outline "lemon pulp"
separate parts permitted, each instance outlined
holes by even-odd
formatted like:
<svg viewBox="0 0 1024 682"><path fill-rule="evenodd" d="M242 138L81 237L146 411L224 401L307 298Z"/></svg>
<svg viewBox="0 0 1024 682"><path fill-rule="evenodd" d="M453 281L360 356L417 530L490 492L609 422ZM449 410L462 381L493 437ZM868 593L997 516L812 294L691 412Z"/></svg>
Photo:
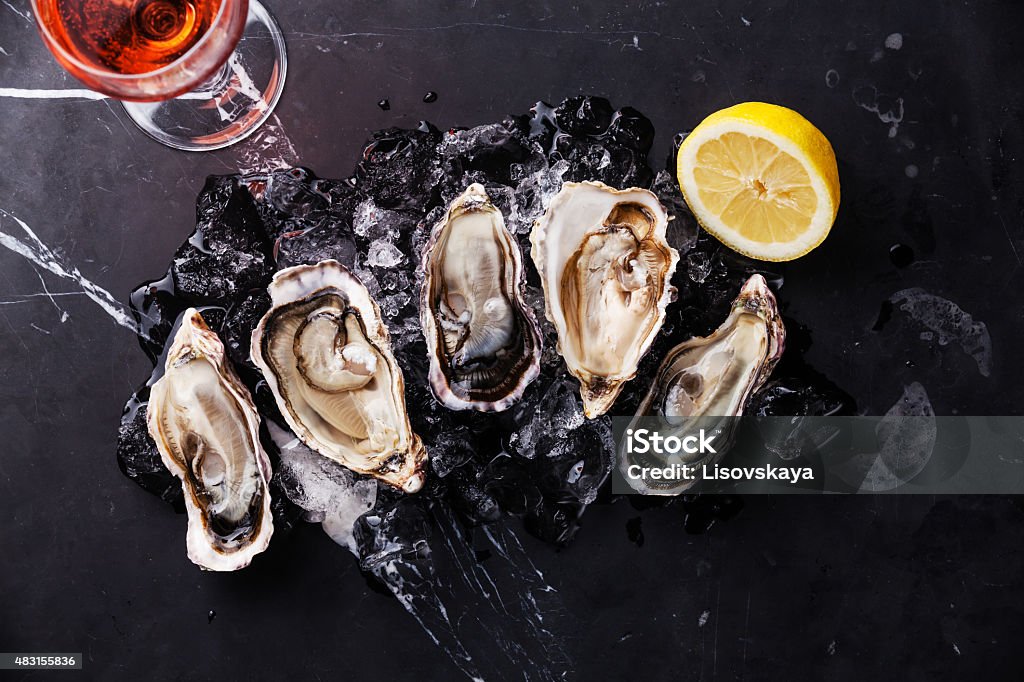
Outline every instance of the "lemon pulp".
<svg viewBox="0 0 1024 682"><path fill-rule="evenodd" d="M759 103L745 103L712 114L696 128L681 146L678 161L678 177L683 194L698 220L709 232L733 249L752 257L768 260L788 260L802 255L817 246L827 235L835 218L839 200L838 176L834 154L826 138L811 124L796 112L774 105Z"/></svg>

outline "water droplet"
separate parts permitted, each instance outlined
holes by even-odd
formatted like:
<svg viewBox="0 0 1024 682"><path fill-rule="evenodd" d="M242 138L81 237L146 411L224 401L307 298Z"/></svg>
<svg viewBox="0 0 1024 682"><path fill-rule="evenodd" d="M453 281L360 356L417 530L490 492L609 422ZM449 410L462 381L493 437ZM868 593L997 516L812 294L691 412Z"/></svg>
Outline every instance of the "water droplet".
<svg viewBox="0 0 1024 682"><path fill-rule="evenodd" d="M826 85L830 88L834 88L838 83L840 79L838 72L834 69L831 69L826 72L825 79Z"/></svg>
<svg viewBox="0 0 1024 682"><path fill-rule="evenodd" d="M212 623L213 621L216 617L216 611L211 609L208 613L207 616L208 620L208 624Z"/></svg>
<svg viewBox="0 0 1024 682"><path fill-rule="evenodd" d="M900 50L903 45L903 38L901 33L891 33L885 40L885 47L891 50Z"/></svg>
<svg viewBox="0 0 1024 682"><path fill-rule="evenodd" d="M642 547L644 543L644 536L642 528L642 517L639 516L628 520L626 525L627 535L630 541L637 545L638 547Z"/></svg>
<svg viewBox="0 0 1024 682"><path fill-rule="evenodd" d="M385 98L378 101L377 105L381 110L386 111L390 110L390 104L389 99Z"/></svg>
<svg viewBox="0 0 1024 682"><path fill-rule="evenodd" d="M889 251L891 263L900 269L906 267L914 261L915 255L910 246L898 243L891 246Z"/></svg>
<svg viewBox="0 0 1024 682"><path fill-rule="evenodd" d="M437 101L438 97L437 93L433 91L429 91L424 95L423 100L424 103L432 103Z"/></svg>
<svg viewBox="0 0 1024 682"><path fill-rule="evenodd" d="M905 173L908 178L915 178L919 175L919 170L917 166L912 164L906 166Z"/></svg>
<svg viewBox="0 0 1024 682"><path fill-rule="evenodd" d="M872 331L881 331L884 327L891 319L893 311L893 305L891 301L887 299L882 302L878 318L872 328Z"/></svg>
<svg viewBox="0 0 1024 682"><path fill-rule="evenodd" d="M567 481L569 484L573 484L577 483L582 475L584 468L584 461L580 460L571 468L567 476Z"/></svg>

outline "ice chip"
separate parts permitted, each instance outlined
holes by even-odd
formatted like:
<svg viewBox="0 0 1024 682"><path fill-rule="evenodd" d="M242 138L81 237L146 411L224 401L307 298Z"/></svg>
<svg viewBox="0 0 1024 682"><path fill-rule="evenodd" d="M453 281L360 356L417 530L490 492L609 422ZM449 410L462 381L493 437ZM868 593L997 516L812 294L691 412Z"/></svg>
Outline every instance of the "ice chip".
<svg viewBox="0 0 1024 682"><path fill-rule="evenodd" d="M992 355L991 339L985 322L976 321L972 316L950 300L931 294L920 288L915 287L902 290L892 295L889 300L901 310L905 312L914 320L926 328L920 335L921 339L929 342L936 338L940 346L945 346L952 341L957 343L976 362L980 375L987 377L991 375Z"/></svg>
<svg viewBox="0 0 1024 682"><path fill-rule="evenodd" d="M691 280L699 284L704 282L711 270L711 263L706 253L700 252L692 252L687 257L687 273Z"/></svg>
<svg viewBox="0 0 1024 682"><path fill-rule="evenodd" d="M366 261L367 265L371 267L386 268L392 268L401 263L403 259L401 251L391 242L384 239L380 239L371 243L367 254Z"/></svg>
<svg viewBox="0 0 1024 682"><path fill-rule="evenodd" d="M920 383L915 382L905 387L900 399L889 409L876 428L879 446L878 451L858 454L836 468L836 473L848 484L862 491L877 492L892 490L910 481L922 471L932 456L937 438L937 428L934 411L924 388Z"/></svg>

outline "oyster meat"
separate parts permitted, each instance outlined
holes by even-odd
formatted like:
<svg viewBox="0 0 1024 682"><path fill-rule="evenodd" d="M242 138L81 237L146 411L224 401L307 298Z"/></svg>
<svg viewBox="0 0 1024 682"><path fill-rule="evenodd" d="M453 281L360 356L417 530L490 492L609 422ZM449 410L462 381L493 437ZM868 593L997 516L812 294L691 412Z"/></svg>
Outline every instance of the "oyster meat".
<svg viewBox="0 0 1024 682"><path fill-rule="evenodd" d="M425 248L422 266L424 274L420 304L420 319L427 345L430 364L429 380L433 393L441 403L454 410L502 411L515 403L539 373L541 341L536 319L522 297L523 265L519 246L505 225L501 211L491 203L482 185L475 183L453 202L446 215L435 227Z"/></svg>
<svg viewBox="0 0 1024 682"><path fill-rule="evenodd" d="M702 429L708 433L717 433L716 452L704 456L670 455L640 455L626 452L619 460L624 475L630 465L665 467L674 464L686 464L700 474L700 466L718 460L728 446L736 421L733 417L741 416L748 398L763 385L779 360L785 348L785 327L778 312L776 300L763 277L755 274L747 280L733 304L729 317L709 336L689 339L670 350L661 365L629 428L635 428L641 417L660 417L659 433L663 436L693 434ZM693 481L642 481L625 475L626 480L640 492L659 494L677 494L692 485Z"/></svg>
<svg viewBox="0 0 1024 682"><path fill-rule="evenodd" d="M282 414L293 431L310 448L358 473L368 474L410 493L420 490L425 480L426 452L418 436L412 430L406 409L403 374L391 351L388 331L382 321L379 309L360 280L336 260L326 260L314 265L300 265L278 271L268 289L273 305L253 331L250 350L253 362L261 369Z"/></svg>
<svg viewBox="0 0 1024 682"><path fill-rule="evenodd" d="M259 417L250 395L227 360L222 342L193 307L185 311L167 353L164 375L152 385L147 412L148 427L165 466L181 480L188 518L187 553L192 562L208 570L229 571L241 569L268 546L273 530L269 488L271 465L259 439Z"/></svg>
<svg viewBox="0 0 1024 682"><path fill-rule="evenodd" d="M661 328L666 308L675 293L669 283L680 256L665 240L668 217L664 208L650 191L634 188L619 191L599 182L567 182L552 200L544 216L535 225L531 235L533 259L540 274L545 296L547 316L556 329L559 349L571 373L580 381L585 415L591 419L609 410L625 383L635 376L639 362Z"/></svg>

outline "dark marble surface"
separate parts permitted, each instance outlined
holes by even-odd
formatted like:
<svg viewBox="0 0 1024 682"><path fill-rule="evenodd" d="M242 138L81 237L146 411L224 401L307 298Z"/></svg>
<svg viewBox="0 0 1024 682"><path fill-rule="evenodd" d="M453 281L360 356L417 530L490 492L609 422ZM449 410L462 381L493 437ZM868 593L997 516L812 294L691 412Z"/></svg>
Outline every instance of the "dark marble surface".
<svg viewBox="0 0 1024 682"><path fill-rule="evenodd" d="M122 477L113 458L118 418L125 398L150 368L131 331L117 324L118 304L138 282L157 276L194 224L194 201L206 175L260 167L273 159L300 162L326 177L348 176L369 131L429 119L441 128L490 122L542 100L589 92L641 110L656 123L655 166L670 152L672 134L687 130L709 112L738 101L764 99L800 110L830 137L839 158L844 198L835 232L815 253L782 268L781 306L810 330L809 362L854 396L862 413L883 414L913 381L923 385L937 414L1019 414L1024 411L1024 371L1015 356L1024 328L1022 137L1019 36L1024 11L1013 3L724 2L700 7L687 3L422 2L268 2L288 36L291 64L287 89L272 126L253 141L215 154L188 155L158 146L134 129L116 103L49 92L81 87L55 65L32 28L26 0L0 3L0 246L0 566L0 651L83 651L87 679L454 679L459 672L394 599L369 589L352 558L312 525L300 528L251 569L236 575L201 574L183 555L184 519ZM686 535L680 507L636 511L626 500L590 508L575 544L559 552L520 533L528 554L556 589L555 612L570 679L961 679L973 675L1019 680L1024 668L1019 646L1024 634L1024 515L1019 499L903 497L850 498L748 497L740 514L700 535ZM990 376L954 342L943 345L897 311L879 326L884 300L912 286L949 300L987 326L993 344ZM893 244L909 246L914 257L890 257Z"/></svg>

